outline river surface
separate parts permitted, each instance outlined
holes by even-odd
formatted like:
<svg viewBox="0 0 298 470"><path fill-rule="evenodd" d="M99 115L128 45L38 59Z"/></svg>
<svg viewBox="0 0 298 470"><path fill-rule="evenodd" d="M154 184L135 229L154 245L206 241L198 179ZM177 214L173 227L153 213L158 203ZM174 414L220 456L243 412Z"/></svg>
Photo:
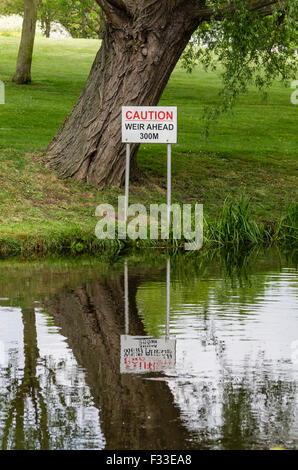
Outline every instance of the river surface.
<svg viewBox="0 0 298 470"><path fill-rule="evenodd" d="M236 263L214 257L213 261L156 257L149 262L133 258L119 261L111 266L93 260L25 263L15 262L0 262L0 449L269 449L275 446L298 449L298 268L279 253L258 253L250 259L242 259Z"/></svg>

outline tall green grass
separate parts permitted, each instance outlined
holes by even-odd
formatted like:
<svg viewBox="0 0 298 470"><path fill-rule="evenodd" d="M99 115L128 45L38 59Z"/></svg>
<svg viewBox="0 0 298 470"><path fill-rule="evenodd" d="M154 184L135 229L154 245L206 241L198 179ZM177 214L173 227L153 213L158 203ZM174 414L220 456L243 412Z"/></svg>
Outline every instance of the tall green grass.
<svg viewBox="0 0 298 470"><path fill-rule="evenodd" d="M257 244L265 240L266 231L264 227L251 218L250 211L250 200L241 194L239 202L226 198L220 213L216 221L214 222L206 222L206 230L207 228L206 239L207 243L214 243L222 245L228 245L232 244L238 247L247 244Z"/></svg>
<svg viewBox="0 0 298 470"><path fill-rule="evenodd" d="M276 220L263 220L257 221L252 218L250 199L241 194L238 202L229 198L226 199L217 219L211 222L205 221L205 242L208 244L217 244L225 246L232 245L238 247L244 247L247 245L258 245L256 244L270 245L277 244L290 246L297 245L298 237L298 204L290 204L287 209L285 214Z"/></svg>
<svg viewBox="0 0 298 470"><path fill-rule="evenodd" d="M290 204L287 209L286 214L280 218L276 224L276 227L273 234L272 238L275 243L290 245L298 245L298 204Z"/></svg>

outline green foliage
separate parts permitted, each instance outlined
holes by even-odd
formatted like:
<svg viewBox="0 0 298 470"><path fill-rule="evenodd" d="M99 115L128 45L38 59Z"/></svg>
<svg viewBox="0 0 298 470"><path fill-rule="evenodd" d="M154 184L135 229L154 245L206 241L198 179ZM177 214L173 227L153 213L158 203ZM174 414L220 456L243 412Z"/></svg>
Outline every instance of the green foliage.
<svg viewBox="0 0 298 470"><path fill-rule="evenodd" d="M94 0L37 0L38 8L38 18L41 22L42 29L45 35L49 34L52 22L58 22L64 26L74 38L96 38L101 37L104 29L104 20L102 10ZM24 10L24 4L23 0L0 0L1 15L8 15L17 14L23 16Z"/></svg>
<svg viewBox="0 0 298 470"><path fill-rule="evenodd" d="M77 38L81 37L86 38L96 38L101 35L103 28L103 18L101 9L94 0L39 0L38 13L40 19L44 30L46 33L46 29L51 22L56 21L63 25L73 37Z"/></svg>
<svg viewBox="0 0 298 470"><path fill-rule="evenodd" d="M298 239L298 203L289 205L287 209L286 214L281 217L277 224L275 232L273 237L275 242L276 241L282 244L291 245L296 245L296 249L297 251Z"/></svg>
<svg viewBox="0 0 298 470"><path fill-rule="evenodd" d="M24 4L23 0L0 0L0 14L4 16L6 15L10 15L17 14L23 15L24 8Z"/></svg>
<svg viewBox="0 0 298 470"><path fill-rule="evenodd" d="M0 258L5 258L11 256L16 256L21 254L21 246L20 242L14 239L7 237L0 237Z"/></svg>
<svg viewBox="0 0 298 470"><path fill-rule="evenodd" d="M59 16L58 18L60 22L70 33L75 38L96 38L102 36L104 28L104 22L102 10L94 0L59 0L60 10Z"/></svg>
<svg viewBox="0 0 298 470"><path fill-rule="evenodd" d="M238 246L244 246L248 244L257 244L263 241L265 237L260 226L253 220L251 220L250 211L250 206L249 199L242 195L237 203L229 198L226 199L220 214L215 224L207 224L207 232L209 236L209 242L213 242L225 245L233 244Z"/></svg>
<svg viewBox="0 0 298 470"><path fill-rule="evenodd" d="M254 85L262 92L272 85L273 81L279 78L285 82L296 77L297 69L297 58L295 49L297 45L297 30L296 23L298 15L298 4L296 0L289 0L285 2L277 2L270 15L264 15L264 10L251 9L251 0L209 0L208 5L213 11L212 20L201 24L184 53L182 63L186 70L191 71L194 65L199 61L206 69L217 70L219 66L223 85L221 92L221 105L206 110L206 117L208 121L216 119L219 113L225 112L232 107L239 95L247 93L249 85Z"/></svg>
<svg viewBox="0 0 298 470"><path fill-rule="evenodd" d="M258 245L270 245L277 244L298 249L298 204L290 204L285 214L275 221L257 221L252 218L251 213L251 207L249 199L241 194L239 201L234 200L228 197L225 201L223 206L216 220L209 221L205 220L204 231L206 245L217 245L227 247L236 247L237 250Z"/></svg>

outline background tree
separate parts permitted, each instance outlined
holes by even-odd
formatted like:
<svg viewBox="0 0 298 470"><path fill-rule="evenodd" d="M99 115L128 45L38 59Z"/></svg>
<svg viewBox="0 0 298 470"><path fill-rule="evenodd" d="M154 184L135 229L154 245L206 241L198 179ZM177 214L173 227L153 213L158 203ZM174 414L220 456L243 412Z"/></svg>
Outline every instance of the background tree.
<svg viewBox="0 0 298 470"><path fill-rule="evenodd" d="M224 68L225 102L229 104L250 81L261 87L268 86L278 74L287 80L295 68L292 58L291 42L295 35L295 19L297 15L297 4L295 0L282 1L256 0L166 0L162 2L155 0L96 0L105 13L107 24L102 46L96 57L85 87L75 106L48 148L48 166L59 171L61 177L71 177L77 180L94 184L97 188L103 188L106 184L119 185L123 182L125 170L125 151L121 139L121 105L157 105L171 73L197 27L210 48ZM131 156L132 177L137 175L136 155L139 145L133 145ZM207 55L205 65L211 62Z"/></svg>
<svg viewBox="0 0 298 470"><path fill-rule="evenodd" d="M59 0L59 8L58 19L61 24L68 30L72 37L77 38L102 38L104 27L104 19L102 10L94 0Z"/></svg>
<svg viewBox="0 0 298 470"><path fill-rule="evenodd" d="M33 49L35 36L37 16L37 0L24 0L24 14L22 30L21 40L19 49L15 74L13 78L13 81L18 84L25 84L31 82L31 70Z"/></svg>
<svg viewBox="0 0 298 470"><path fill-rule="evenodd" d="M51 23L58 19L61 7L61 0L38 0L38 17L41 22L41 27L45 37L49 38L51 30Z"/></svg>
<svg viewBox="0 0 298 470"><path fill-rule="evenodd" d="M40 19L42 29L46 37L50 37L51 27L52 23L57 22L64 26L73 38L96 38L102 34L103 20L102 12L98 4L93 0L39 0L38 5L38 18Z"/></svg>
<svg viewBox="0 0 298 470"><path fill-rule="evenodd" d="M83 0L81 1L73 0L0 0L1 14L6 15L17 14L23 16L22 33L17 62L16 71L13 80L16 84L26 84L31 82L31 68L37 18L41 21L41 27L46 37L50 37L51 25L54 22L60 22L70 33L74 37L94 38L101 37L104 25L103 15L99 6L92 0Z"/></svg>
<svg viewBox="0 0 298 470"><path fill-rule="evenodd" d="M15 443L14 449L19 450L27 449L25 435L26 428L25 424L26 418L26 409L29 400L33 405L33 411L35 415L36 425L36 430L41 449L49 449L49 437L47 421L47 411L45 402L37 373L38 359L40 359L37 341L36 318L34 308L23 308L22 312L24 347L24 368L22 380L11 380L9 393L4 397L0 395L3 406L8 408L5 414L5 418L1 441L1 449L6 450L11 442ZM16 361L15 368L20 365ZM10 364L9 370L13 369Z"/></svg>

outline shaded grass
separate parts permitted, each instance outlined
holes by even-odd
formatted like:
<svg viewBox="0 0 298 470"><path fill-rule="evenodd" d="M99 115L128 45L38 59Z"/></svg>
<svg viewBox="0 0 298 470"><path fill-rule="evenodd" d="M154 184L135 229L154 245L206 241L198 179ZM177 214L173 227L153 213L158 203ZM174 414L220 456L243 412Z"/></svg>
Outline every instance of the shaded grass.
<svg viewBox="0 0 298 470"><path fill-rule="evenodd" d="M254 89L242 98L232 114L220 118L207 141L204 136L201 116L205 106L219 103L220 81L215 73L206 73L199 68L190 76L177 67L161 99L161 105L177 105L179 110L179 143L173 147L173 203L203 203L206 220L206 241L215 240L230 244L229 237L243 244L245 230L236 224L233 234L228 234L228 217L240 218L236 204L242 192L250 200L249 218L255 221L246 227L250 238L285 243L296 239L297 217L286 213L288 206L297 200L297 108L290 103L291 89L275 84L266 103L262 101ZM2 243L2 253L57 252L75 253L75 249L88 252L108 249L98 245L94 235L96 220L94 215L97 204L106 202L116 205L118 195L123 194L120 188L108 188L100 193L90 186L79 184L69 180L63 181L42 166L42 154L81 92L99 45L98 40L52 40L37 38L32 71L34 81L31 85L19 86L12 83L18 45L18 38L0 36L0 79L6 83L6 104L0 106L0 233ZM164 145L142 145L137 159L144 176L141 181L131 186L131 203L141 202L145 204L166 202L166 154ZM227 196L232 203L233 209L228 207ZM222 221L216 220L221 212Z"/></svg>

